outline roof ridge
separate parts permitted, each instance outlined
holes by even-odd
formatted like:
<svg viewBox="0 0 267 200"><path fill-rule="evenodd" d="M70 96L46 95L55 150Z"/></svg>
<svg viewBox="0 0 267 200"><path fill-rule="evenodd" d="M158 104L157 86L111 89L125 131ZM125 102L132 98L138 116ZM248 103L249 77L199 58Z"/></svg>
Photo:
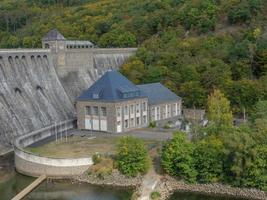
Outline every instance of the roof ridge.
<svg viewBox="0 0 267 200"><path fill-rule="evenodd" d="M112 70L113 71L108 71L103 75L106 75L108 80L112 95L112 98L114 98L114 95L113 90L114 90L112 82L110 78L110 74L112 73L109 73L114 71Z"/></svg>

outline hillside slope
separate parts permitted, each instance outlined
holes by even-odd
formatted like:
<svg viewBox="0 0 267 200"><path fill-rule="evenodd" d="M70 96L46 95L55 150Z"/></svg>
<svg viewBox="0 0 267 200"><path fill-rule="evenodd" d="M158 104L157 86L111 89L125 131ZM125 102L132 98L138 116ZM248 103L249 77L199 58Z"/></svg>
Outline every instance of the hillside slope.
<svg viewBox="0 0 267 200"><path fill-rule="evenodd" d="M267 3L262 0L233 0L229 1L211 0L117 0L81 0L77 1L69 0L23 0L17 1L5 0L0 3L0 47L4 48L27 47L39 47L41 37L52 28L57 27L67 38L88 39L102 47L127 47L140 46L136 57L131 60L123 67L122 72L136 83L143 83L160 81L184 98L184 105L190 107L205 107L208 94L215 88L222 90L231 101L233 109L238 114L245 109L250 111L255 103L260 99L267 99L267 80L266 75L267 67L267 35L266 31Z"/></svg>

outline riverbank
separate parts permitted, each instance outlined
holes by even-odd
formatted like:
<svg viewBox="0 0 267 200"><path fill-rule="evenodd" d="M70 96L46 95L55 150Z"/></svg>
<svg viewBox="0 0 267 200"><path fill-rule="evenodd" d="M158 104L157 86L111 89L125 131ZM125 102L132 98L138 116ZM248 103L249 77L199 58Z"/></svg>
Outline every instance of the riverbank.
<svg viewBox="0 0 267 200"><path fill-rule="evenodd" d="M202 194L222 197L237 198L247 199L252 200L266 200L267 198L266 193L262 191L256 189L242 188L231 187L231 186L219 184L187 184L181 181L177 181L177 180L169 176L162 176L160 181L155 190L161 194L161 200L165 200L170 198L170 196L176 192L186 192Z"/></svg>
<svg viewBox="0 0 267 200"><path fill-rule="evenodd" d="M109 175L107 175L103 178L101 178L94 174L89 174L86 172L83 174L79 176L74 177L73 180L74 181L85 183L88 183L94 185L108 186L125 187L132 188L136 188L140 187L142 182L143 178L142 176L132 177L128 177L122 174L117 170L113 170L113 172Z"/></svg>
<svg viewBox="0 0 267 200"><path fill-rule="evenodd" d="M219 197L236 198L254 200L267 200L265 192L256 189L240 188L232 187L227 185L217 184L189 184L179 181L167 175L165 176L160 176L160 180L154 190L161 194L160 200L166 200L170 198L175 192L184 192L215 196ZM135 196L139 196L140 191L142 190L141 186L145 176L140 176L133 178L122 175L118 170L114 170L111 174L102 178L97 177L96 175L84 173L83 175L72 178L74 182L87 183L94 185L108 186L117 187L124 187L131 188L135 190Z"/></svg>

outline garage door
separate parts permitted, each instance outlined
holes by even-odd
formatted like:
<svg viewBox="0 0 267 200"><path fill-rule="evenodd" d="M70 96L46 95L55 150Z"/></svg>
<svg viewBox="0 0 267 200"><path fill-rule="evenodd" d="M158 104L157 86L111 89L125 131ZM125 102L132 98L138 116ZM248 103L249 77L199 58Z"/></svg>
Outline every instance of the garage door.
<svg viewBox="0 0 267 200"><path fill-rule="evenodd" d="M107 120L102 120L100 121L101 131L107 131Z"/></svg>
<svg viewBox="0 0 267 200"><path fill-rule="evenodd" d="M97 119L93 119L93 130L99 130L99 120Z"/></svg>
<svg viewBox="0 0 267 200"><path fill-rule="evenodd" d="M91 130L91 120L89 119L85 119L85 129L90 130Z"/></svg>

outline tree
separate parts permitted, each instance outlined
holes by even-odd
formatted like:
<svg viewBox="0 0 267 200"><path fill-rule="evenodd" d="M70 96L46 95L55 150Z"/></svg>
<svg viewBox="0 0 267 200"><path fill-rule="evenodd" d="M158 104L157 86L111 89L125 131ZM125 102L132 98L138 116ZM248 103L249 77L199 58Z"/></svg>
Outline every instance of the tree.
<svg viewBox="0 0 267 200"><path fill-rule="evenodd" d="M184 105L188 107L201 107L205 104L206 98L206 93L205 89L201 86L200 82L196 81L190 81L182 84L180 89L180 93L183 98Z"/></svg>
<svg viewBox="0 0 267 200"><path fill-rule="evenodd" d="M214 91L208 98L208 118L213 125L214 125L218 132L219 131L226 128L231 127L233 123L233 117L232 112L230 108L230 103L223 93L220 92L220 90L214 90Z"/></svg>
<svg viewBox="0 0 267 200"><path fill-rule="evenodd" d="M128 31L118 30L120 29L116 29L102 35L99 41L99 44L103 47L135 47L136 45L136 39L135 35Z"/></svg>
<svg viewBox="0 0 267 200"><path fill-rule="evenodd" d="M196 146L194 150L194 160L195 168L197 172L197 181L201 183L205 183L218 182L222 180L223 174L223 143L218 139L211 137L213 138L208 138L200 141L196 143Z"/></svg>
<svg viewBox="0 0 267 200"><path fill-rule="evenodd" d="M141 139L135 138L131 136L127 136L120 138L117 144L116 151L116 157L119 171L128 176L137 176L140 172L141 174L146 173L149 168L150 164L150 161L148 153L145 147L144 143Z"/></svg>
<svg viewBox="0 0 267 200"><path fill-rule="evenodd" d="M252 167L254 158L256 154L256 152L254 148L256 143L251 136L251 130L246 127L240 127L242 128L237 128L233 130L233 132L223 135L223 140L225 149L224 172L225 173L224 180L227 182L236 186L243 186L247 184L246 177L250 167Z"/></svg>
<svg viewBox="0 0 267 200"><path fill-rule="evenodd" d="M236 112L243 113L243 118L246 119L246 114L249 112L247 111L251 111L254 105L258 100L259 98L259 94L257 86L257 82L252 80L242 79L244 80L235 81L230 91L231 95L230 98Z"/></svg>
<svg viewBox="0 0 267 200"><path fill-rule="evenodd" d="M204 86L205 84L205 88L210 91L214 89L220 89L225 91L232 83L231 76L231 70L229 65L225 64L222 60L218 59L210 59L210 60L207 64L205 71L202 74L202 81Z"/></svg>
<svg viewBox="0 0 267 200"><path fill-rule="evenodd" d="M263 119L267 119L267 101L258 101L255 105L254 111L252 115L252 118L253 120L261 118Z"/></svg>
<svg viewBox="0 0 267 200"><path fill-rule="evenodd" d="M129 79L136 84L138 84L142 83L143 79L143 78L145 75L145 68L144 63L137 58L134 58L130 60L125 64L123 65L120 71L121 71L123 75L124 75Z"/></svg>
<svg viewBox="0 0 267 200"><path fill-rule="evenodd" d="M251 18L252 17L251 14L250 10L247 4L245 3L241 3L231 8L228 14L228 21L232 24L241 23L249 21Z"/></svg>
<svg viewBox="0 0 267 200"><path fill-rule="evenodd" d="M244 177L245 181L244 186L258 188L262 190L267 191L267 145L261 145L263 146L259 146L254 149L255 153L255 156L254 156L252 165L248 168L246 176Z"/></svg>
<svg viewBox="0 0 267 200"><path fill-rule="evenodd" d="M196 172L194 168L193 157L193 147L192 143L188 140L186 138L185 134L181 132L177 132L173 134L173 139L165 143L162 150L161 162L164 169L169 174L177 177L183 179L188 182L195 182L196 176Z"/></svg>

